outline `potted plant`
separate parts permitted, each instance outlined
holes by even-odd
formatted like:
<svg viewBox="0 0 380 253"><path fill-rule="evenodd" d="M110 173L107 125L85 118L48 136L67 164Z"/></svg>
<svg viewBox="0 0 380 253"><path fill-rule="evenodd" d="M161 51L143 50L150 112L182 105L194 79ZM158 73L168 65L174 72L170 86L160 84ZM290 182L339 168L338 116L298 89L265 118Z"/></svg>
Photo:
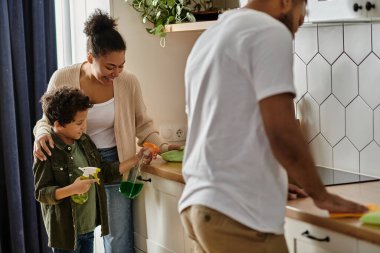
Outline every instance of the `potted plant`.
<svg viewBox="0 0 380 253"><path fill-rule="evenodd" d="M146 29L148 33L164 38L166 35L165 29L165 25L186 22L195 22L195 19L191 11L187 6L191 0L124 0L130 3L134 9L141 13L142 22L145 23L148 21L152 23L153 27Z"/></svg>

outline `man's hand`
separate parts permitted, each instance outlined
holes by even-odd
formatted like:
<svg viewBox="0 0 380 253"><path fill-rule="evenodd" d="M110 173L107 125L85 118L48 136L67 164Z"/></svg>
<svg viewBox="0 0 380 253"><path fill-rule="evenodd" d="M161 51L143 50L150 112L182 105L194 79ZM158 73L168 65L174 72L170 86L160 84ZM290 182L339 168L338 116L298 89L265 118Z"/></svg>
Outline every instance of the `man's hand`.
<svg viewBox="0 0 380 253"><path fill-rule="evenodd" d="M308 197L308 195L304 190L300 188L296 185L289 183L288 186L288 200L294 200L298 198L301 198Z"/></svg>
<svg viewBox="0 0 380 253"><path fill-rule="evenodd" d="M316 206L322 209L324 209L330 212L331 213L364 213L368 211L368 208L364 206L348 200L342 198L334 194L326 193L325 195L320 197L321 198L314 198L313 200Z"/></svg>

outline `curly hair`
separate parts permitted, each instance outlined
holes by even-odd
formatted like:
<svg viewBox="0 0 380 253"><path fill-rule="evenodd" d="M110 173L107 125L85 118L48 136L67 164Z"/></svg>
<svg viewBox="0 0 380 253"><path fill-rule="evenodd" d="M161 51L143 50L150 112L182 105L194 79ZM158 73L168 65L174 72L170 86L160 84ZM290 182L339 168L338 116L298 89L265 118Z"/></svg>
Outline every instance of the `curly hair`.
<svg viewBox="0 0 380 253"><path fill-rule="evenodd" d="M110 17L106 12L102 12L100 9L96 9L94 13L90 15L84 24L85 25L84 32L87 37L87 50L92 53L95 58L107 54L111 52L120 51L126 51L126 44L120 33L116 29L117 25L116 20Z"/></svg>
<svg viewBox="0 0 380 253"><path fill-rule="evenodd" d="M63 126L72 122L77 112L81 111L85 111L93 106L90 102L89 96L84 95L84 93L78 89L74 88L66 87L63 87L48 91L41 97L42 109L49 122L52 126L56 120L59 124Z"/></svg>

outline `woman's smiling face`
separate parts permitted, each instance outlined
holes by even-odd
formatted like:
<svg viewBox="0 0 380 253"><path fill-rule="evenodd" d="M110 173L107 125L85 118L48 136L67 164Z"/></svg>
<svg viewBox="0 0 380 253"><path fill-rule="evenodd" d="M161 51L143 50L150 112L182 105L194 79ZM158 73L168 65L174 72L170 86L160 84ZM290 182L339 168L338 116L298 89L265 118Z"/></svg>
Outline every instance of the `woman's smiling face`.
<svg viewBox="0 0 380 253"><path fill-rule="evenodd" d="M88 56L88 61L91 65L92 75L101 83L105 85L112 85L114 78L118 77L118 76L124 67L125 59L125 51L114 51L98 57L94 58L90 52Z"/></svg>

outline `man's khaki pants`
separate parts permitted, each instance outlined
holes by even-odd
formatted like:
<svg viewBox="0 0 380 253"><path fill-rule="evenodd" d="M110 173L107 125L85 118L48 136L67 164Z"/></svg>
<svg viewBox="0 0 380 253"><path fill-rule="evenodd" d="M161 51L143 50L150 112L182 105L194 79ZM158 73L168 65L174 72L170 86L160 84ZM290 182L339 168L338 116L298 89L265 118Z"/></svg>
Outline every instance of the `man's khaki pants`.
<svg viewBox="0 0 380 253"><path fill-rule="evenodd" d="M194 205L184 210L181 214L181 220L187 234L195 243L195 252L198 253L288 253L285 239L283 235L278 235L260 232L247 227L228 217L212 209L198 205Z"/></svg>

